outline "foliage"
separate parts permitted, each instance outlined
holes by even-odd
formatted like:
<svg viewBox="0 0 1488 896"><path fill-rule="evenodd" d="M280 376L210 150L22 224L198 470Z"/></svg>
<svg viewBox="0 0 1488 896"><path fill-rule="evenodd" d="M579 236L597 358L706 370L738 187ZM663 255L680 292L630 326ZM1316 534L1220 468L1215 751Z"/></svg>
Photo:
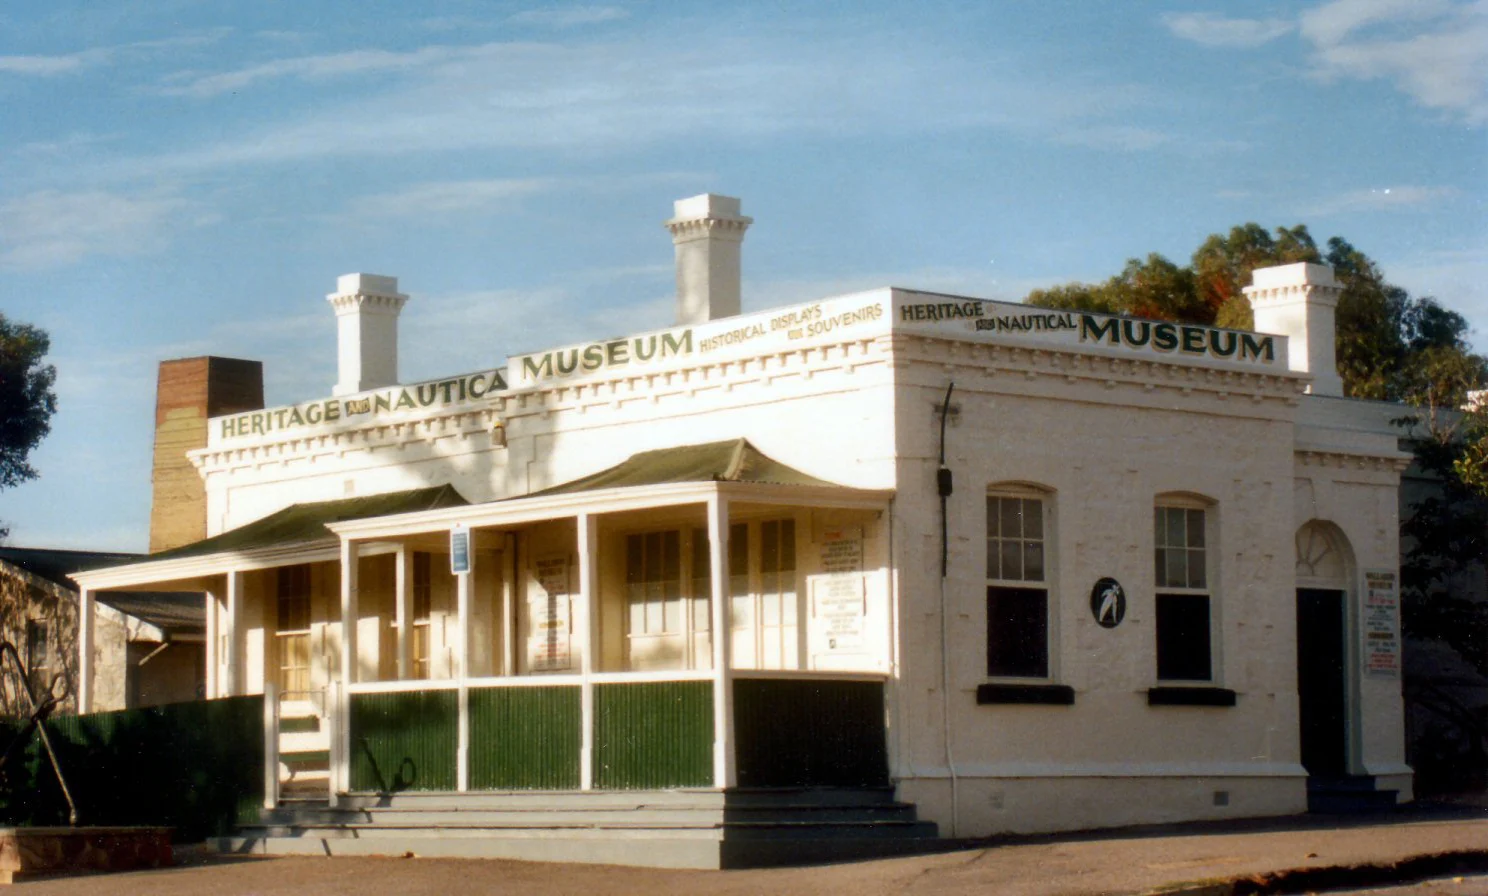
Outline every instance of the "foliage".
<svg viewBox="0 0 1488 896"><path fill-rule="evenodd" d="M57 407L54 390L55 368L41 363L49 348L49 338L45 332L31 325L11 322L0 312L0 490L36 478L37 472L27 461L28 455L49 432L49 420ZM6 528L0 525L0 540L7 534Z"/></svg>
<svg viewBox="0 0 1488 896"><path fill-rule="evenodd" d="M1488 677L1488 604L1460 596L1467 576L1480 573L1488 560L1488 496L1472 478L1461 474L1464 456L1482 457L1488 422L1479 411L1460 416L1428 407L1426 418L1411 418L1416 435L1409 439L1418 471L1433 480L1435 487L1412 506L1400 528L1407 544L1401 564L1402 626L1405 634L1447 644L1484 675Z"/></svg>

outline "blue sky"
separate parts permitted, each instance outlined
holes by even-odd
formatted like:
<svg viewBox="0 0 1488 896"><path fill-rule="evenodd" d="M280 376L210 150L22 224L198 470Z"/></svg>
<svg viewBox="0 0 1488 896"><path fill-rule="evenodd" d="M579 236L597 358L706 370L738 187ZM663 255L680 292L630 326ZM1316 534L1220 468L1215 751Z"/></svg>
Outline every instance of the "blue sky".
<svg viewBox="0 0 1488 896"><path fill-rule="evenodd" d="M1252 219L1268 228L1305 222L1319 240L1340 234L1381 262L1391 280L1488 326L1488 3L1444 0L1337 0L1321 3L875 3L534 5L494 2L54 2L0 6L0 312L50 331L60 407L35 463L43 478L0 494L13 545L142 550L147 542L155 367L159 360L211 353L264 360L270 405L327 396L334 381L334 319L324 299L340 273L394 274L412 298L402 317L401 374L409 381L489 367L513 353L669 324L672 287L671 243L661 225L674 199L707 191L739 196L755 222L744 245L746 310L890 284L1017 300L1034 286L1113 275L1128 257L1159 251L1182 263L1206 235Z"/></svg>

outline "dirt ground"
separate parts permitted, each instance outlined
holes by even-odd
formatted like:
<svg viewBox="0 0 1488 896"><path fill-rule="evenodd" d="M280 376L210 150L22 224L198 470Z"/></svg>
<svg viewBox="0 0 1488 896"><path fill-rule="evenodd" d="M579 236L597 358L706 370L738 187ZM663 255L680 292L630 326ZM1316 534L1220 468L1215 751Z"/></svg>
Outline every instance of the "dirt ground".
<svg viewBox="0 0 1488 896"><path fill-rule="evenodd" d="M695 893L877 896L912 892L942 896L1031 896L1142 893L1174 884L1305 867L1387 862L1433 853L1470 850L1488 855L1488 811L1364 819L1339 827L1325 827L1314 817L1198 829L1162 829L1060 837L976 846L941 854L805 868L732 871L682 871L505 861L402 858L231 858L187 854L181 866L167 870L32 880L15 885L24 896L182 896L202 894L252 894L256 896L505 896L509 894L553 894L647 896ZM1488 893L1486 878L1471 876L1420 884L1420 891L1452 896Z"/></svg>

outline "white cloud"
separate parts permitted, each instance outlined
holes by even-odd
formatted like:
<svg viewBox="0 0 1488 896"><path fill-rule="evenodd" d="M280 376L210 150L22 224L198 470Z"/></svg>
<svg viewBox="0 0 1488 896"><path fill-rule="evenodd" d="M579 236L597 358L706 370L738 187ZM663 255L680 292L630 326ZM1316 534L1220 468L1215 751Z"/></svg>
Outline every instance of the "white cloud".
<svg viewBox="0 0 1488 896"><path fill-rule="evenodd" d="M1161 17L1162 24L1177 37L1208 46L1235 47L1256 47L1288 34L1296 28L1295 24L1287 20L1270 18L1266 19L1232 18L1209 12L1167 13Z"/></svg>
<svg viewBox="0 0 1488 896"><path fill-rule="evenodd" d="M590 5L561 8L550 8L532 9L514 14L507 20L512 23L557 28L569 28L597 24L625 19L629 16L629 12L619 7Z"/></svg>
<svg viewBox="0 0 1488 896"><path fill-rule="evenodd" d="M1436 205L1441 201L1455 197L1459 193L1455 188L1446 187L1403 185L1351 191L1323 199L1311 205L1304 211L1304 215L1319 216L1356 213L1413 210Z"/></svg>
<svg viewBox="0 0 1488 896"><path fill-rule="evenodd" d="M65 55L45 56L38 55L0 56L0 72L28 76L46 77L75 72L83 68L85 64L85 54L78 53Z"/></svg>
<svg viewBox="0 0 1488 896"><path fill-rule="evenodd" d="M1144 128L1140 112L1160 105L1149 89L1081 74L1030 74L1014 62L875 42L873 35L851 34L808 41L787 35L767 42L732 33L681 48L656 34L616 41L556 43L496 42L470 46L433 45L406 52L371 50L284 59L230 72L183 77L169 89L200 97L276 79L314 80L345 76L350 97L253 131L159 157L126 159L98 168L99 175L150 176L299 160L517 148L585 153L653 145L699 145L701 141L767 138L782 133L848 136L943 133L986 126L1037 140L1104 125L1116 143L1130 150L1166 145L1158 133ZM636 64L665 56L667 64Z"/></svg>
<svg viewBox="0 0 1488 896"><path fill-rule="evenodd" d="M0 56L0 73L37 77L46 77L80 73L86 69L118 62L151 58L163 51L177 51L185 47L202 46L216 42L231 32L231 28L216 28L162 39L132 42L108 47L97 47L66 54Z"/></svg>
<svg viewBox="0 0 1488 896"><path fill-rule="evenodd" d="M1442 0L1335 0L1303 15L1301 31L1314 44L1313 72L1324 79L1386 79L1424 106L1458 116L1473 124L1488 123L1488 2L1449 3Z"/></svg>
<svg viewBox="0 0 1488 896"><path fill-rule="evenodd" d="M1333 0L1302 14L1300 25L1304 36L1320 45L1336 45L1361 28L1388 22L1420 21L1438 17L1453 10L1452 4L1446 0Z"/></svg>
<svg viewBox="0 0 1488 896"><path fill-rule="evenodd" d="M543 178L497 179L450 181L422 183L399 191L363 197L354 201L348 211L353 216L365 215L392 218L460 212L490 210L507 204L514 200L550 189L556 182Z"/></svg>
<svg viewBox="0 0 1488 896"><path fill-rule="evenodd" d="M127 255L155 249L163 244L165 227L189 206L184 200L171 196L132 196L102 191L62 192L48 189L0 202L0 266L24 269L48 268L73 262L91 255Z"/></svg>

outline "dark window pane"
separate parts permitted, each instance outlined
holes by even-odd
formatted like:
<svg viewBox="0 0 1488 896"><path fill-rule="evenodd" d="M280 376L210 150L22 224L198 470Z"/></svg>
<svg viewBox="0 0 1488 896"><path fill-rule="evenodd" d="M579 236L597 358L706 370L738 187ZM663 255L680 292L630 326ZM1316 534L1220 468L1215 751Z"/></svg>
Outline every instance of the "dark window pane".
<svg viewBox="0 0 1488 896"><path fill-rule="evenodd" d="M634 585L644 581L643 574L643 535L628 535L627 540L627 583Z"/></svg>
<svg viewBox="0 0 1488 896"><path fill-rule="evenodd" d="M999 510L1001 499L990 495L986 500L986 508L987 534L989 538L995 538L1000 534L999 521Z"/></svg>
<svg viewBox="0 0 1488 896"><path fill-rule="evenodd" d="M1044 581L1043 548L1042 542L1032 541L1024 543L1024 581Z"/></svg>
<svg viewBox="0 0 1488 896"><path fill-rule="evenodd" d="M1168 585L1166 574L1166 548L1158 547L1155 551L1155 578L1156 584L1160 587Z"/></svg>
<svg viewBox="0 0 1488 896"><path fill-rule="evenodd" d="M766 521L761 526L761 571L765 573L772 573L779 570L779 524L775 521Z"/></svg>
<svg viewBox="0 0 1488 896"><path fill-rule="evenodd" d="M987 541L986 559L987 561L987 577L991 579L997 579L1001 578L1000 551L1000 542L990 537Z"/></svg>
<svg viewBox="0 0 1488 896"><path fill-rule="evenodd" d="M1020 520L1020 500L1005 498L1000 501L1000 518L1001 538L1015 538L1021 536L1022 528Z"/></svg>
<svg viewBox="0 0 1488 896"><path fill-rule="evenodd" d="M1206 587L1205 552L1201 549L1187 551L1188 558L1187 562L1188 570L1188 587L1197 588L1202 588Z"/></svg>
<svg viewBox="0 0 1488 896"><path fill-rule="evenodd" d="M1166 557L1166 575L1165 580L1168 585L1174 587L1184 587L1187 581L1186 551L1180 548L1170 548L1165 551Z"/></svg>
<svg viewBox="0 0 1488 896"><path fill-rule="evenodd" d="M1001 546L1001 555L1002 577L1009 580L1019 580L1023 579L1021 557L1021 543L1016 541L1002 541Z"/></svg>
<svg viewBox="0 0 1488 896"><path fill-rule="evenodd" d="M780 570L784 572L792 572L796 569L795 556L795 527L793 518L781 521L780 534L781 541L780 546Z"/></svg>
<svg viewBox="0 0 1488 896"><path fill-rule="evenodd" d="M1154 510L1154 545L1159 547L1165 545L1165 508L1157 506Z"/></svg>
<svg viewBox="0 0 1488 896"><path fill-rule="evenodd" d="M708 539L708 529L701 527L695 527L692 533L692 575L695 580L702 580L706 582L710 576L711 565L710 558L710 547Z"/></svg>
<svg viewBox="0 0 1488 896"><path fill-rule="evenodd" d="M749 549L747 524L733 524L729 530L729 571L731 576L748 576L748 559Z"/></svg>
<svg viewBox="0 0 1488 896"><path fill-rule="evenodd" d="M1159 680L1182 680L1207 681L1211 679L1211 650L1209 601L1208 596L1159 594L1156 598L1157 669Z"/></svg>
<svg viewBox="0 0 1488 896"><path fill-rule="evenodd" d="M1186 512L1187 520L1187 533L1188 537L1187 546L1192 547L1203 547L1205 543L1205 522L1203 510L1191 509Z"/></svg>
<svg viewBox="0 0 1488 896"><path fill-rule="evenodd" d="M670 582L680 580L679 533L676 529L663 533L663 555L662 578Z"/></svg>
<svg viewBox="0 0 1488 896"><path fill-rule="evenodd" d="M1035 497L1024 498L1024 539L1043 539L1043 502Z"/></svg>
<svg viewBox="0 0 1488 896"><path fill-rule="evenodd" d="M1170 546L1182 546L1186 544L1184 528L1185 515L1182 509L1174 508L1166 508L1167 520L1167 531L1166 544Z"/></svg>
<svg viewBox="0 0 1488 896"><path fill-rule="evenodd" d="M987 595L988 674L994 676L1048 677L1048 645L1047 594L1043 589L988 587Z"/></svg>

